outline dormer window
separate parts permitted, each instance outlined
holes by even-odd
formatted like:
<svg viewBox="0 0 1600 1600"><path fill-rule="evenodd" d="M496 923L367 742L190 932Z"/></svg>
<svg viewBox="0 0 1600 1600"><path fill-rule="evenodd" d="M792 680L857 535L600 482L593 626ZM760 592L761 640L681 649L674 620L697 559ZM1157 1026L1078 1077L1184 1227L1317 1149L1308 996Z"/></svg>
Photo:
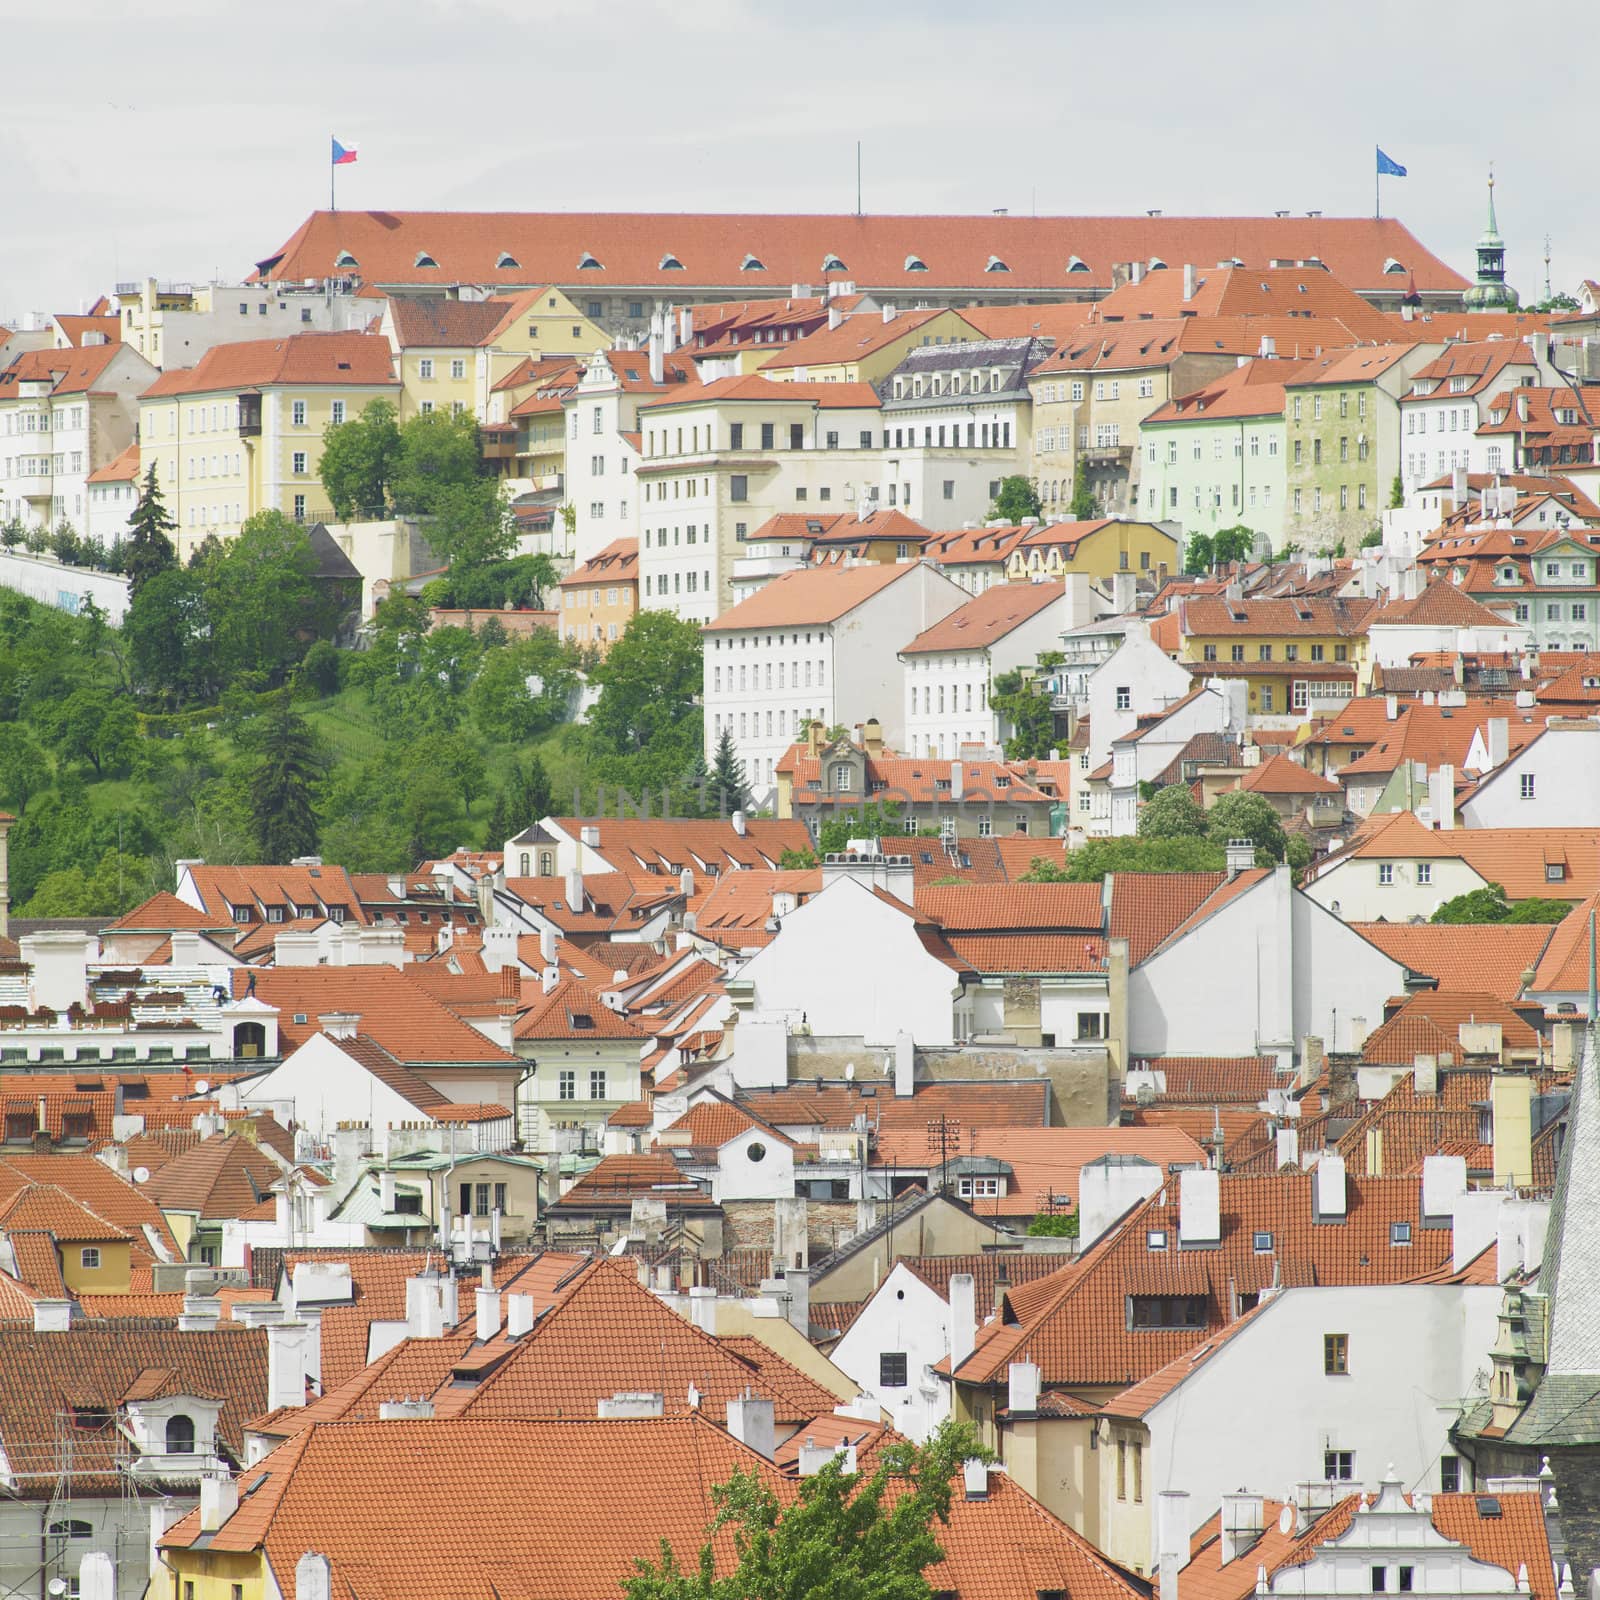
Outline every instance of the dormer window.
<svg viewBox="0 0 1600 1600"><path fill-rule="evenodd" d="M578 270L603 270L602 264L592 253L585 251L580 257L578 264Z"/></svg>
<svg viewBox="0 0 1600 1600"><path fill-rule="evenodd" d="M912 254L905 257L904 270L908 272L926 272L928 269L926 264L919 256Z"/></svg>
<svg viewBox="0 0 1600 1600"><path fill-rule="evenodd" d="M741 264L740 271L767 271L765 264L754 254L746 253Z"/></svg>
<svg viewBox="0 0 1600 1600"><path fill-rule="evenodd" d="M1066 269L1067 273L1086 273L1090 271L1088 264L1075 254L1070 256Z"/></svg>
<svg viewBox="0 0 1600 1600"><path fill-rule="evenodd" d="M1387 275L1396 275L1405 273L1407 270L1403 263L1392 257L1388 257L1382 270Z"/></svg>
<svg viewBox="0 0 1600 1600"><path fill-rule="evenodd" d="M1167 270L1168 264L1162 259L1156 256L1152 256L1147 265L1147 270L1152 271Z"/></svg>
<svg viewBox="0 0 1600 1600"><path fill-rule="evenodd" d="M832 787L835 792L841 793L850 791L853 785L852 769L849 762L837 762L832 769Z"/></svg>
<svg viewBox="0 0 1600 1600"><path fill-rule="evenodd" d="M660 259L658 270L685 270L681 261L673 254L668 252Z"/></svg>
<svg viewBox="0 0 1600 1600"><path fill-rule="evenodd" d="M509 251L503 251L498 255L495 265L497 269L502 270L520 267L520 263Z"/></svg>
<svg viewBox="0 0 1600 1600"><path fill-rule="evenodd" d="M984 271L989 272L1009 272L1011 268L1000 258L992 254L988 259Z"/></svg>
<svg viewBox="0 0 1600 1600"><path fill-rule="evenodd" d="M837 254L830 253L824 256L821 269L823 273L834 272L843 272L848 270L845 264Z"/></svg>
<svg viewBox="0 0 1600 1600"><path fill-rule="evenodd" d="M437 268L438 264L435 258L426 251L419 251L414 260L414 268Z"/></svg>
<svg viewBox="0 0 1600 1600"><path fill-rule="evenodd" d="M347 250L341 250L337 256L334 262L336 269L356 269L359 265L357 258Z"/></svg>

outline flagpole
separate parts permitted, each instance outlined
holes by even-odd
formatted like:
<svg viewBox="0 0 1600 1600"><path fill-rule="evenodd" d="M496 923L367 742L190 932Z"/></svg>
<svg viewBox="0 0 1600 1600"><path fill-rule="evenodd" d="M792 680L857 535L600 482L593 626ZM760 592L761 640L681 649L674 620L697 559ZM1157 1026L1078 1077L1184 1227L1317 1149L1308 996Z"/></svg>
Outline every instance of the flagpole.
<svg viewBox="0 0 1600 1600"><path fill-rule="evenodd" d="M337 162L333 157L331 136L330 139L330 212L336 212L336 204L335 191L337 167Z"/></svg>
<svg viewBox="0 0 1600 1600"><path fill-rule="evenodd" d="M1374 216L1375 220L1381 220L1381 164L1378 160L1375 151L1375 205Z"/></svg>

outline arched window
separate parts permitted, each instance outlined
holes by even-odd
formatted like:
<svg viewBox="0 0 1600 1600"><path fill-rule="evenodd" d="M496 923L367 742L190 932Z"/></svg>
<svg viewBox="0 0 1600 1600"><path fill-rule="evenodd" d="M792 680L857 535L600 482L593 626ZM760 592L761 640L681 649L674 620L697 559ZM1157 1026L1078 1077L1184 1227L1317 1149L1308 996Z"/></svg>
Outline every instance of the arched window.
<svg viewBox="0 0 1600 1600"><path fill-rule="evenodd" d="M578 264L579 270L602 269L602 264L592 253L585 251L580 258Z"/></svg>
<svg viewBox="0 0 1600 1600"><path fill-rule="evenodd" d="M553 852L541 850L539 858L539 876L552 876L554 872L554 863Z"/></svg>
<svg viewBox="0 0 1600 1600"><path fill-rule="evenodd" d="M658 270L684 270L682 262L673 254L669 252L661 258Z"/></svg>
<svg viewBox="0 0 1600 1600"><path fill-rule="evenodd" d="M747 253L742 261L740 271L763 271L767 270L763 261L753 254Z"/></svg>
<svg viewBox="0 0 1600 1600"><path fill-rule="evenodd" d="M1009 272L1010 268L1004 260L991 254L984 270L988 272Z"/></svg>
<svg viewBox="0 0 1600 1600"><path fill-rule="evenodd" d="M908 255L905 260L904 270L908 272L925 272L929 270L925 262L919 257L915 255Z"/></svg>
<svg viewBox="0 0 1600 1600"><path fill-rule="evenodd" d="M179 1413L171 1416L167 1421L165 1438L167 1453L173 1455L192 1455L195 1450L195 1426L193 1420L186 1414Z"/></svg>
<svg viewBox="0 0 1600 1600"><path fill-rule="evenodd" d="M520 856L520 871L519 875L525 877L531 875L531 855L527 852L522 852Z"/></svg>
<svg viewBox="0 0 1600 1600"><path fill-rule="evenodd" d="M234 1030L234 1053L236 1057L258 1057L265 1054L266 1040L266 1031L263 1023L250 1021L236 1024Z"/></svg>

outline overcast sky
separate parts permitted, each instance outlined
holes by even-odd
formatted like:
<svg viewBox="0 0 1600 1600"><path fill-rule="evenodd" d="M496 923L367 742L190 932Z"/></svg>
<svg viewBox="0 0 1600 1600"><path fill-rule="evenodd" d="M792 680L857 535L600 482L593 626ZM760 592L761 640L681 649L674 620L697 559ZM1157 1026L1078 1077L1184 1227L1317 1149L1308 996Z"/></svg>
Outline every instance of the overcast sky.
<svg viewBox="0 0 1600 1600"><path fill-rule="evenodd" d="M1526 300L1542 297L1547 232L1557 290L1600 275L1600 210L1593 201L1589 103L1600 64L1600 9L1589 0L1333 0L1226 0L1083 5L1079 0L883 0L861 7L691 0L387 0L381 5L262 6L258 0L150 0L135 13L109 0L50 0L7 28L9 72L0 136L0 312L73 310L120 279L236 280L328 200L329 136L360 145L359 163L338 173L341 209L852 211L856 139L862 139L867 210L1087 214L1324 212L1371 215L1375 142L1411 172L1384 185L1384 208L1468 277L1492 159L1510 279Z"/></svg>

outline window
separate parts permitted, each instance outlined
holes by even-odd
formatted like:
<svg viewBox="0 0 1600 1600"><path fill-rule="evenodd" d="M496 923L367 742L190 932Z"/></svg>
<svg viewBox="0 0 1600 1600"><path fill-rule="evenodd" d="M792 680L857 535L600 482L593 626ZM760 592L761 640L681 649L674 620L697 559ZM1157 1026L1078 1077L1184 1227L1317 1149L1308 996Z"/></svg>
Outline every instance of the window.
<svg viewBox="0 0 1600 1600"><path fill-rule="evenodd" d="M1001 1180L997 1177L963 1177L958 1180L958 1194L964 1198L998 1198L1001 1193Z"/></svg>
<svg viewBox="0 0 1600 1600"><path fill-rule="evenodd" d="M576 1075L575 1069L563 1069L558 1072L558 1098L563 1101L575 1100L576 1095L575 1087Z"/></svg>
<svg viewBox="0 0 1600 1600"><path fill-rule="evenodd" d="M1387 886L1393 884L1393 863L1383 862L1378 865L1378 881L1380 885Z"/></svg>
<svg viewBox="0 0 1600 1600"><path fill-rule="evenodd" d="M1115 708L1120 711L1126 711L1131 709L1131 686L1118 686L1115 691Z"/></svg>
<svg viewBox="0 0 1600 1600"><path fill-rule="evenodd" d="M1127 1500L1128 1458L1128 1445L1126 1440L1119 1439L1117 1445L1117 1498L1123 1501Z"/></svg>
<svg viewBox="0 0 1600 1600"><path fill-rule="evenodd" d="M1348 1335L1341 1333L1324 1335L1324 1370L1326 1375L1347 1375L1349 1371L1348 1362Z"/></svg>
<svg viewBox="0 0 1600 1600"><path fill-rule="evenodd" d="M1562 862L1546 862L1546 878L1548 882L1560 882L1565 880L1567 872L1566 864Z"/></svg>
<svg viewBox="0 0 1600 1600"><path fill-rule="evenodd" d="M194 1452L194 1418L185 1416L181 1411L167 1418L167 1455L172 1456L192 1456Z"/></svg>
<svg viewBox="0 0 1600 1600"><path fill-rule="evenodd" d="M1323 1476L1326 1480L1349 1482L1354 1480L1354 1452L1347 1450L1325 1450Z"/></svg>
<svg viewBox="0 0 1600 1600"><path fill-rule="evenodd" d="M1370 1568L1370 1585L1372 1593L1379 1594L1386 1592L1387 1570L1385 1566L1375 1565Z"/></svg>
<svg viewBox="0 0 1600 1600"><path fill-rule="evenodd" d="M302 427L306 425L307 411L306 402L302 400L293 400L291 407L291 420L293 426Z"/></svg>
<svg viewBox="0 0 1600 1600"><path fill-rule="evenodd" d="M731 475L729 481L729 494L731 502L742 503L748 500L748 475Z"/></svg>
<svg viewBox="0 0 1600 1600"><path fill-rule="evenodd" d="M418 377L425 380L431 380L434 375L434 362L432 358L420 358L418 364Z"/></svg>
<svg viewBox="0 0 1600 1600"><path fill-rule="evenodd" d="M346 402L342 400L332 400L330 410L331 422L335 425L342 424L346 419Z"/></svg>
<svg viewBox="0 0 1600 1600"><path fill-rule="evenodd" d="M1206 1297L1202 1295L1135 1295L1128 1297L1129 1327L1134 1330L1201 1329L1205 1326Z"/></svg>
<svg viewBox="0 0 1600 1600"><path fill-rule="evenodd" d="M1412 1241L1411 1223L1407 1221L1392 1222L1390 1229L1390 1239L1391 1245L1409 1245Z"/></svg>
<svg viewBox="0 0 1600 1600"><path fill-rule="evenodd" d="M1535 774L1526 773L1521 775L1519 782L1520 799L1529 800L1536 798Z"/></svg>
<svg viewBox="0 0 1600 1600"><path fill-rule="evenodd" d="M465 376L465 360L461 358L452 358L450 365L450 375L453 380L462 380Z"/></svg>
<svg viewBox="0 0 1600 1600"><path fill-rule="evenodd" d="M98 1247L83 1247L80 1252L81 1267L86 1270L98 1270L101 1265L101 1253Z"/></svg>
<svg viewBox="0 0 1600 1600"><path fill-rule="evenodd" d="M1077 1031L1076 1036L1079 1041L1097 1041L1104 1037L1105 1014L1097 1011L1077 1013Z"/></svg>
<svg viewBox="0 0 1600 1600"><path fill-rule="evenodd" d="M1253 1236L1253 1250L1259 1254L1270 1253L1274 1247L1274 1235L1269 1231L1256 1231Z"/></svg>
<svg viewBox="0 0 1600 1600"><path fill-rule="evenodd" d="M908 1384L908 1358L905 1352L886 1352L880 1352L880 1367L879 1384L881 1388L904 1387Z"/></svg>
<svg viewBox="0 0 1600 1600"><path fill-rule="evenodd" d="M1414 1570L1412 1566L1407 1565L1398 1567L1398 1592L1407 1593L1412 1592L1414 1587Z"/></svg>
<svg viewBox="0 0 1600 1600"><path fill-rule="evenodd" d="M592 1100L605 1100L607 1096L607 1074L605 1069L591 1069L589 1076L589 1095Z"/></svg>
<svg viewBox="0 0 1600 1600"><path fill-rule="evenodd" d="M292 471L294 475L305 475L307 468L307 452L301 451L292 452Z"/></svg>
<svg viewBox="0 0 1600 1600"><path fill-rule="evenodd" d="M1460 1457L1444 1453L1440 1458L1440 1492L1445 1493L1460 1493L1461 1483Z"/></svg>

